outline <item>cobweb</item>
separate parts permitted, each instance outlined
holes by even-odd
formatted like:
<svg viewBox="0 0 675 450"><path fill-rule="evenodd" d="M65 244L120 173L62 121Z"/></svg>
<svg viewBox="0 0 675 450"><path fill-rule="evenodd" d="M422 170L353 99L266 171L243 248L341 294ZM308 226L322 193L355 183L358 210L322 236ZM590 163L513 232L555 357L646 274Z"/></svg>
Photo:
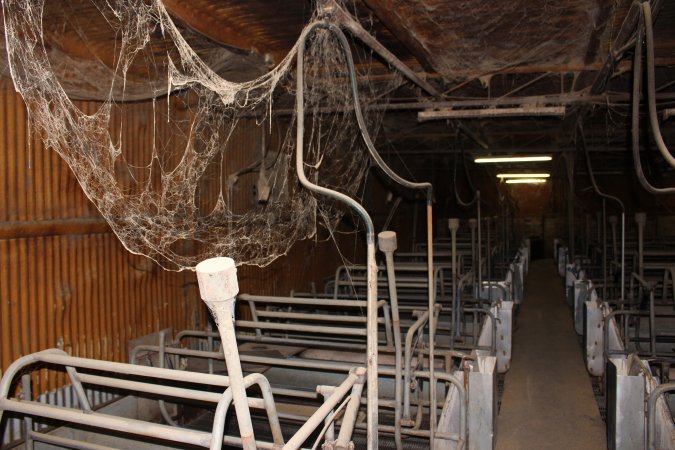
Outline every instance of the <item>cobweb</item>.
<svg viewBox="0 0 675 450"><path fill-rule="evenodd" d="M87 115L74 104L64 86L73 81L60 79L55 68L70 63L54 56L59 28L42 29L45 0L3 0L6 42L10 69L16 89L26 101L33 128L41 133L46 145L58 153L72 170L83 189L127 249L132 253L145 255L169 270L191 269L205 258L226 255L240 264L264 266L286 253L296 241L315 236L318 221L333 231L345 211L340 206L315 197L299 185L294 172L295 120L292 110L295 79L296 46L276 68L248 82L231 82L223 78L190 46L159 0L89 0L116 35L113 66L92 63L91 71L80 69L82 93L95 86L96 98L102 101L97 111ZM355 119L343 54L331 33L320 30L309 36L305 58L306 110L305 160L308 179L353 196L357 194L369 165ZM124 118L126 101L139 99L144 94L152 100L151 127L173 130L168 138L156 132L141 164L128 156L134 152ZM394 75L389 82L371 86L363 73L359 76L359 91L369 130L375 134L382 115L367 108L401 80ZM232 193L239 176L247 172L257 173L260 202L243 211L233 207ZM232 148L230 141L244 123L250 125L254 120L264 136L279 135L273 146L250 148ZM237 172L227 163L229 151L258 153L257 163ZM87 43L87 23L75 23L60 28L75 31ZM360 60L373 58L367 51L360 49ZM145 77L138 77L138 66L145 66ZM158 52L158 37L164 47Z"/></svg>

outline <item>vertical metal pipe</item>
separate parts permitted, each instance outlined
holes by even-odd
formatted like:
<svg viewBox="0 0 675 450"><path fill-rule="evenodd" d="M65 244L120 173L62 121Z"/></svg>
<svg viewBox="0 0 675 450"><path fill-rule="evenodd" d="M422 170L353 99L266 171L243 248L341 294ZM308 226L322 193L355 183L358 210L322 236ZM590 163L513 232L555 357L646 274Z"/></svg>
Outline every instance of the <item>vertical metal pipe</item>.
<svg viewBox="0 0 675 450"><path fill-rule="evenodd" d="M33 427L33 423L32 416L28 415L24 417L24 434L25 444L24 446L26 450L34 450L34 444L32 436ZM31 375L28 373L21 376L22 390L22 395L24 400L28 401L32 401L32 396Z"/></svg>
<svg viewBox="0 0 675 450"><path fill-rule="evenodd" d="M638 226L638 273L640 277L644 277L644 229L646 222L646 213L635 213L635 220Z"/></svg>
<svg viewBox="0 0 675 450"><path fill-rule="evenodd" d="M256 446L247 398L245 385L238 351L233 319L236 295L239 291L235 263L231 258L219 257L205 260L196 266L199 288L201 297L213 314L221 336L221 345L224 352L226 365L238 423L242 445L245 450L255 450Z"/></svg>
<svg viewBox="0 0 675 450"><path fill-rule="evenodd" d="M456 236L459 225L459 218L450 218L447 223L451 233L451 258L452 286L452 311L451 318L452 322L451 327L451 338L450 343L451 349L454 348L454 340L458 332L457 326L458 316L457 281L457 268L456 245ZM434 312L430 311L430 319Z"/></svg>
<svg viewBox="0 0 675 450"><path fill-rule="evenodd" d="M623 308L625 296L625 213L626 212L622 211L621 218L621 295L620 300L621 308Z"/></svg>
<svg viewBox="0 0 675 450"><path fill-rule="evenodd" d="M671 382L657 386L653 390L649 395L647 405L647 412L648 416L647 425L647 438L648 450L657 450L656 445L655 427L656 417L656 408L658 399L666 392L673 391L675 390L675 383Z"/></svg>
<svg viewBox="0 0 675 450"><path fill-rule="evenodd" d="M432 205L432 192L429 188L427 196L427 249L428 253L427 257L428 287L429 329L429 355L430 391L430 448L434 448L435 444L436 418L436 386L434 361L435 357L435 341L436 325L435 290L436 287L433 274L433 228ZM441 277L441 283L443 282Z"/></svg>
<svg viewBox="0 0 675 450"><path fill-rule="evenodd" d="M602 203L602 231L601 235L602 243L602 259L603 281L603 300L607 302L607 285L608 281L607 270L607 241L606 218L606 200L607 199L603 198Z"/></svg>
<svg viewBox="0 0 675 450"><path fill-rule="evenodd" d="M351 62L351 56L346 38L336 26L323 22L316 22L304 29L299 41L297 57L296 86L296 171L301 185L313 192L321 194L345 203L353 209L364 222L366 228L367 252L367 379L368 386L367 407L367 450L374 450L378 448L378 425L379 421L378 400L378 366L377 281L377 265L375 259L375 246L374 227L371 218L362 206L352 198L339 192L316 185L308 180L304 171L304 55L307 36L317 28L328 28L341 40L346 57ZM358 99L355 92L355 80L352 79L352 92L355 102L355 111L361 127L362 118L356 104ZM366 130L362 129L364 139L368 145Z"/></svg>
<svg viewBox="0 0 675 450"><path fill-rule="evenodd" d="M362 373L360 377L355 383L352 388L350 399L345 411L340 429L335 446L335 450L348 450L350 447L349 442L351 438L357 417L361 402L360 402L365 380Z"/></svg>
<svg viewBox="0 0 675 450"><path fill-rule="evenodd" d="M397 248L397 242L396 233L392 231L383 231L378 234L378 245L380 250L385 254L392 319L392 324L394 337L395 363L395 443L398 450L402 450L401 429L401 410L402 388L402 357L400 321L396 284L394 262L394 252Z"/></svg>
<svg viewBox="0 0 675 450"><path fill-rule="evenodd" d="M574 213L574 182L572 174L573 166L572 157L568 155L566 159L566 166L568 178L568 203L567 207L568 217L568 257L569 263L573 263L575 258L575 236Z"/></svg>
<svg viewBox="0 0 675 450"><path fill-rule="evenodd" d="M616 228L618 221L618 217L612 214L609 218L609 222L611 227L612 237L612 252L613 260L616 264L619 261L618 256L619 254L617 244L617 232Z"/></svg>
<svg viewBox="0 0 675 450"><path fill-rule="evenodd" d="M480 191L477 191L477 232L478 230L477 239L477 249L478 271L478 298L480 295L480 291L482 283L482 229L481 206Z"/></svg>
<svg viewBox="0 0 675 450"><path fill-rule="evenodd" d="M491 267L492 263L491 259L492 255L491 242L491 224L492 220L489 216L486 221L487 223L486 249L487 267L487 274L488 280L492 280L492 269Z"/></svg>
<svg viewBox="0 0 675 450"><path fill-rule="evenodd" d="M476 273L476 255L475 236L476 230L477 220L473 218L468 220L468 224L470 229L471 239L471 268L472 272Z"/></svg>

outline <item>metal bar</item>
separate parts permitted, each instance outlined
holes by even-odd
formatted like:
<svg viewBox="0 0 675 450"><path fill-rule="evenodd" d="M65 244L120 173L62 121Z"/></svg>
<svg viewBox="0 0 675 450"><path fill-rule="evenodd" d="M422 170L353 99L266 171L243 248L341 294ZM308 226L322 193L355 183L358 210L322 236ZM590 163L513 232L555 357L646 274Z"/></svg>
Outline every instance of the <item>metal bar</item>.
<svg viewBox="0 0 675 450"><path fill-rule="evenodd" d="M279 311L257 311L257 317L289 319L314 320L323 321L357 323L366 323L367 318L363 316L357 316L337 315L309 313L302 313ZM261 321L254 320L250 321L255 323ZM385 319L379 319L382 324Z"/></svg>
<svg viewBox="0 0 675 450"><path fill-rule="evenodd" d="M292 297L282 297L264 296L245 294L240 294L236 297L240 300L267 303L293 304L300 305L323 306L357 307L367 307L367 301L355 300L320 299Z"/></svg>
<svg viewBox="0 0 675 450"><path fill-rule="evenodd" d="M132 419L107 415L96 412L87 413L66 408L41 403L15 400L4 398L0 400L0 408L22 414L31 415L66 422L71 422L115 431L168 440L179 443L188 444L204 447L208 447L211 435L210 433L158 424Z"/></svg>
<svg viewBox="0 0 675 450"><path fill-rule="evenodd" d="M73 439L66 438L33 431L31 434L31 438L36 441L61 447L78 450L119 450L114 448L91 443L83 441L77 441Z"/></svg>
<svg viewBox="0 0 675 450"><path fill-rule="evenodd" d="M365 379L362 376L361 379L356 381L352 388L350 399L345 411L336 443L336 450L347 450L350 448L349 443L353 432L361 402L361 397L364 386Z"/></svg>
<svg viewBox="0 0 675 450"><path fill-rule="evenodd" d="M523 106L519 107L488 108L474 109L448 109L430 110L418 111L418 122L422 122L436 120L481 118L500 117L540 116L564 116L566 111L566 106L552 106L548 107L536 106Z"/></svg>
<svg viewBox="0 0 675 450"><path fill-rule="evenodd" d="M401 332L399 310L398 299L394 266L394 252L397 248L396 233L391 231L383 231L378 236L378 240L379 248L385 255L389 288L389 299L391 304L392 314L392 324L394 336L395 364L396 375L395 376L395 414L394 425L395 443L398 450L402 450L401 431L401 421L402 413L401 409L402 391L402 377Z"/></svg>
<svg viewBox="0 0 675 450"><path fill-rule="evenodd" d="M287 323L261 322L246 321L242 320L238 320L234 323L239 327L289 331L304 332L311 332L323 334L329 334L355 336L368 336L367 330L360 328L332 327L328 326L307 325ZM373 322L377 323L377 316Z"/></svg>
<svg viewBox="0 0 675 450"><path fill-rule="evenodd" d="M333 393L302 426L287 443L284 447L286 449L298 448L321 423L326 416L333 410L338 403L352 388L356 382L364 383L367 369L360 367L351 370L346 380L337 387ZM377 397L374 401L377 402ZM370 395L368 400L370 401ZM345 425L343 420L343 426Z"/></svg>
<svg viewBox="0 0 675 450"><path fill-rule="evenodd" d="M648 450L657 450L655 444L656 401L665 393L675 391L675 383L670 383L657 386L650 394L648 400Z"/></svg>

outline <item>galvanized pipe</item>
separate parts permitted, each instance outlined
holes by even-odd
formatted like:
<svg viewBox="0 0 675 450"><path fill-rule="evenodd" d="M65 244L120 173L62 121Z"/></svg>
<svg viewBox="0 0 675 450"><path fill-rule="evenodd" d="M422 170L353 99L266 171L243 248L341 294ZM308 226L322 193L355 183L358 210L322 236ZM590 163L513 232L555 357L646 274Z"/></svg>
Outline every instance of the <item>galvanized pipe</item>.
<svg viewBox="0 0 675 450"><path fill-rule="evenodd" d="M477 199L477 243L478 275L478 288L477 297L481 296L480 295L480 291L482 283L482 275L483 271L482 264L482 226L481 207L480 190L476 191Z"/></svg>
<svg viewBox="0 0 675 450"><path fill-rule="evenodd" d="M403 414L402 422L407 425L411 422L410 411L410 388L412 369L412 344L413 338L418 329L423 328L424 324L428 322L429 316L429 310L428 310L421 313L416 321L408 330L406 337L404 355L405 362L404 367L404 383Z"/></svg>
<svg viewBox="0 0 675 450"><path fill-rule="evenodd" d="M394 252L397 248L397 244L396 233L392 231L384 231L378 234L378 242L379 248L385 255L389 288L389 299L391 304L392 314L392 324L394 337L395 365L396 374L395 379L395 421L394 425L395 443L398 450L402 450L401 429L401 421L402 413L401 409L402 391L402 372L401 335L400 322L394 265Z"/></svg>
<svg viewBox="0 0 675 450"><path fill-rule="evenodd" d="M240 362L234 326L234 319L235 297L239 290L234 261L230 258L220 257L205 260L196 265L196 270L201 297L213 314L221 336L221 345L224 353L230 384L229 389L232 393L242 444L244 450L256 450L254 433L247 401L246 388Z"/></svg>
<svg viewBox="0 0 675 450"><path fill-rule="evenodd" d="M635 221L638 227L638 273L640 277L644 277L644 229L646 222L646 213L635 213Z"/></svg>
<svg viewBox="0 0 675 450"><path fill-rule="evenodd" d="M245 389L255 384L259 387L263 397L262 402L257 399L259 404L261 403L267 414L272 434L275 447L279 447L284 445L279 419L274 402L271 386L266 378L262 374L254 373L246 376L243 381ZM223 439L219 436L223 436L227 413L230 404L233 398L234 391L230 385L221 397L217 406L212 427L210 450L221 450Z"/></svg>
<svg viewBox="0 0 675 450"><path fill-rule="evenodd" d="M471 269L475 274L476 270L476 252L475 237L477 221L475 218L469 218L468 223L470 230L471 238L470 236L471 242L471 255L472 259L471 264Z"/></svg>
<svg viewBox="0 0 675 450"><path fill-rule="evenodd" d="M368 400L367 414L368 418L367 445L368 450L374 450L378 448L378 372L377 292L377 267L375 259L375 247L374 228L371 218L363 207L353 199L339 192L319 186L309 181L304 171L304 54L307 36L317 28L329 29L341 40L346 58L351 61L351 54L345 38L341 31L334 25L324 22L316 22L306 27L298 41L296 99L296 170L300 183L306 188L311 191L345 203L353 209L364 222L366 230L368 277L367 306L367 356ZM352 83L354 85L352 69ZM366 134L362 128L362 135Z"/></svg>
<svg viewBox="0 0 675 450"><path fill-rule="evenodd" d="M618 263L618 259L617 257L618 253L617 242L617 233L616 228L618 221L618 217L612 214L609 218L609 222L611 227L612 236L612 240L613 260L614 262Z"/></svg>
<svg viewBox="0 0 675 450"><path fill-rule="evenodd" d="M320 424L323 420L338 403L352 388L356 383L363 383L366 373L366 368L358 367L351 370L346 380L341 383L335 390L332 395L328 398L302 426L287 443L283 449L298 449L303 443ZM368 399L370 403L370 396ZM344 419L343 426L345 426ZM377 427L375 430L377 434ZM356 416L354 415L354 421Z"/></svg>
<svg viewBox="0 0 675 450"><path fill-rule="evenodd" d="M456 236L459 225L459 218L452 218L448 220L448 226L451 232L452 272L452 334L450 344L452 349L454 345L454 339L458 332L457 320L459 316L458 311L457 284L457 275L456 244Z"/></svg>
<svg viewBox="0 0 675 450"><path fill-rule="evenodd" d="M348 450L350 447L350 442L356 422L361 402L361 397L365 381L364 377L362 375L359 380L356 381L352 388L349 401L346 408L338 436L335 445L335 450Z"/></svg>
<svg viewBox="0 0 675 450"><path fill-rule="evenodd" d="M647 418L648 426L647 434L648 444L648 450L657 450L655 440L656 436L655 435L656 407L658 399L667 392L675 391L675 383L668 383L657 386L650 394L648 400L648 420Z"/></svg>

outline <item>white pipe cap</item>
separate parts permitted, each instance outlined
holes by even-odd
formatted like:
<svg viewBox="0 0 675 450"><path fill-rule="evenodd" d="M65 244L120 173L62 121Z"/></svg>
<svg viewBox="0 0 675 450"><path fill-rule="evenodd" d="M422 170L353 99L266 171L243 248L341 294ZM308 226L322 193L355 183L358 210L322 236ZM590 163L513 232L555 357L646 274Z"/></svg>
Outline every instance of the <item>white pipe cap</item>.
<svg viewBox="0 0 675 450"><path fill-rule="evenodd" d="M199 263L196 267L198 281L201 298L207 302L213 302L226 301L235 297L239 291L237 276L237 270L233 259L226 257L218 257L208 259Z"/></svg>
<svg viewBox="0 0 675 450"><path fill-rule="evenodd" d="M477 219L473 218L471 218L468 220L468 224L471 229L475 229L477 225Z"/></svg>
<svg viewBox="0 0 675 450"><path fill-rule="evenodd" d="M459 227L460 221L458 218L452 218L448 219L448 226L451 231L457 231Z"/></svg>
<svg viewBox="0 0 675 450"><path fill-rule="evenodd" d="M383 231L378 234L378 244L380 251L385 252L392 252L397 250L397 234L393 231Z"/></svg>
<svg viewBox="0 0 675 450"><path fill-rule="evenodd" d="M616 225L618 222L618 217L614 215L610 215L608 219L610 224L612 225Z"/></svg>
<svg viewBox="0 0 675 450"><path fill-rule="evenodd" d="M635 222L640 225L645 225L646 223L646 213L642 212L640 212L635 214Z"/></svg>

